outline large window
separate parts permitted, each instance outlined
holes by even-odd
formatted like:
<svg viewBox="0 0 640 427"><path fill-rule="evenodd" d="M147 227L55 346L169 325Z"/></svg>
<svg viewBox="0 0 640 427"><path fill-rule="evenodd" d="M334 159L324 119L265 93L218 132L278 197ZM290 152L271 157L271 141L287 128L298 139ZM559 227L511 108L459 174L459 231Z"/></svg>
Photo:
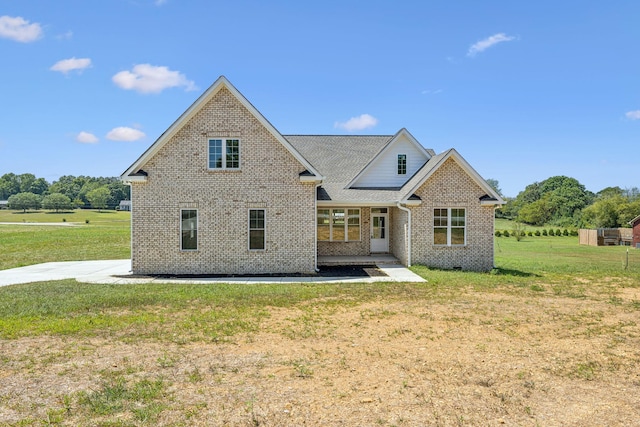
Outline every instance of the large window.
<svg viewBox="0 0 640 427"><path fill-rule="evenodd" d="M265 250L265 209L249 209L249 250Z"/></svg>
<svg viewBox="0 0 640 427"><path fill-rule="evenodd" d="M208 149L209 157L208 161L209 169L240 169L240 139L209 139L209 144Z"/></svg>
<svg viewBox="0 0 640 427"><path fill-rule="evenodd" d="M335 242L354 241L358 241L361 239L360 222L360 209L349 209L337 208L335 209L318 209L317 214L317 231L318 241L331 241Z"/></svg>
<svg viewBox="0 0 640 427"><path fill-rule="evenodd" d="M405 175L407 172L407 155L405 154L398 154L397 159L397 174L400 175Z"/></svg>
<svg viewBox="0 0 640 427"><path fill-rule="evenodd" d="M197 210L193 209L181 209L181 250L198 250L198 227Z"/></svg>
<svg viewBox="0 0 640 427"><path fill-rule="evenodd" d="M466 244L466 210L463 208L436 208L434 211L434 244L450 246Z"/></svg>

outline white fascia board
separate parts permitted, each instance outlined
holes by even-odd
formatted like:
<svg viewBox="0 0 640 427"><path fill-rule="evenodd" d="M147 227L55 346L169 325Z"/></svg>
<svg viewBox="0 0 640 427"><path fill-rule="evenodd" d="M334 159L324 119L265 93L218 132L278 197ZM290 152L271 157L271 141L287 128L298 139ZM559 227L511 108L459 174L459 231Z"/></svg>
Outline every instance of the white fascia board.
<svg viewBox="0 0 640 427"><path fill-rule="evenodd" d="M318 206L329 207L392 207L396 206L396 202L379 202L357 201L346 201L318 200L317 203Z"/></svg>
<svg viewBox="0 0 640 427"><path fill-rule="evenodd" d="M124 183L139 182L146 182L147 180L147 176L124 176L124 174L121 178L121 179Z"/></svg>
<svg viewBox="0 0 640 427"><path fill-rule="evenodd" d="M300 182L305 183L322 183L326 177L320 176L301 175L300 177L299 175Z"/></svg>
<svg viewBox="0 0 640 427"><path fill-rule="evenodd" d="M233 85L224 76L220 76L172 125L121 175L122 179L126 179L126 176L139 170L151 158L210 100L223 87L227 88L234 96L284 147L311 173L317 176L321 175L274 127Z"/></svg>

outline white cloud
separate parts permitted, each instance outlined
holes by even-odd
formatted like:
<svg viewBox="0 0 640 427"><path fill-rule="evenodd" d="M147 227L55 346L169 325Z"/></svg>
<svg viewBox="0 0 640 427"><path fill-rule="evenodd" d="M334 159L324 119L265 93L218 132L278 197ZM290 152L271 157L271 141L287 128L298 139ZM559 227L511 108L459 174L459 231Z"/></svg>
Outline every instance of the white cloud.
<svg viewBox="0 0 640 427"><path fill-rule="evenodd" d="M93 134L88 132L82 131L76 136L76 141L82 143L89 144L93 144L98 142L100 140Z"/></svg>
<svg viewBox="0 0 640 427"><path fill-rule="evenodd" d="M376 118L368 114L363 114L357 117L354 117L345 122L336 122L334 125L335 128L343 129L350 132L362 130L376 126L378 122Z"/></svg>
<svg viewBox="0 0 640 427"><path fill-rule="evenodd" d="M113 129L107 133L106 138L113 141L128 141L126 142L135 141L144 138L146 135L140 130L128 127L118 127Z"/></svg>
<svg viewBox="0 0 640 427"><path fill-rule="evenodd" d="M56 39L61 40L69 40L73 38L73 32L70 30L65 33L57 35L56 38Z"/></svg>
<svg viewBox="0 0 640 427"><path fill-rule="evenodd" d="M636 110L634 111L630 111L625 114L626 117L631 120L640 120L640 110Z"/></svg>
<svg viewBox="0 0 640 427"><path fill-rule="evenodd" d="M444 91L441 89L437 89L433 90L423 90L421 93L424 95L433 95L442 93Z"/></svg>
<svg viewBox="0 0 640 427"><path fill-rule="evenodd" d="M36 23L32 24L28 21L21 17L12 17L4 15L6 16L0 16L0 37L11 39L18 42L27 43L32 42L40 38L43 32L40 24Z"/></svg>
<svg viewBox="0 0 640 427"><path fill-rule="evenodd" d="M467 56L472 57L481 52L499 43L504 42L515 40L515 37L507 35L503 33L499 33L491 36L472 45L469 49Z"/></svg>
<svg viewBox="0 0 640 427"><path fill-rule="evenodd" d="M155 0L154 3L157 6L162 6L162 5L167 3L168 0Z"/></svg>
<svg viewBox="0 0 640 427"><path fill-rule="evenodd" d="M183 87L188 91L197 89L194 82L187 79L184 75L177 71L172 71L164 66L155 66L148 64L138 64L133 67L132 71L122 71L116 74L112 78L113 82L120 88L128 90L134 90L141 93L158 93L168 88L177 87Z"/></svg>
<svg viewBox="0 0 640 427"><path fill-rule="evenodd" d="M55 71L61 72L65 74L72 70L76 70L81 71L91 66L91 59L87 58L77 58L73 57L69 59L60 60L49 69Z"/></svg>

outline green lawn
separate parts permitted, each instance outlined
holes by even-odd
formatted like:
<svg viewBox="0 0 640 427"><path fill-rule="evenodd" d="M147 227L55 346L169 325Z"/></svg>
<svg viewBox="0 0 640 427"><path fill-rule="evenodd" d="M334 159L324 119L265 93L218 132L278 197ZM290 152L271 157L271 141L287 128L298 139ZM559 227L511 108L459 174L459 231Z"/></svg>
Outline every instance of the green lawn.
<svg viewBox="0 0 640 427"><path fill-rule="evenodd" d="M0 270L45 262L60 261L110 259L125 259L130 257L130 216L129 212L77 210L63 213L33 212L24 213L12 211L0 210L0 222L13 222L17 225L0 225ZM63 219L73 226L44 225L46 226L24 225L19 223L63 223Z"/></svg>

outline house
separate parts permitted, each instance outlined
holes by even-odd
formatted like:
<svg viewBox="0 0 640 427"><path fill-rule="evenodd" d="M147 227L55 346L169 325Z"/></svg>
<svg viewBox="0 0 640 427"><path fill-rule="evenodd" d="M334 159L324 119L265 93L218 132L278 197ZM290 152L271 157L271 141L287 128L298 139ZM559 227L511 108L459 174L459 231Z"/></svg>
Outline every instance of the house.
<svg viewBox="0 0 640 427"><path fill-rule="evenodd" d="M0 200L0 209L8 209L8 200Z"/></svg>
<svg viewBox="0 0 640 427"><path fill-rule="evenodd" d="M123 211L131 211L131 201L129 200L122 200L120 202L119 201L118 210Z"/></svg>
<svg viewBox="0 0 640 427"><path fill-rule="evenodd" d="M380 253L394 255L403 265L422 264L439 268L485 271L493 267L494 209L505 202L454 148L438 154L422 146L406 129L384 136L341 136L283 135L224 77L220 77L122 174L121 179L131 185L132 215L132 269L135 274L224 274L313 273L326 256L367 256Z"/></svg>
<svg viewBox="0 0 640 427"><path fill-rule="evenodd" d="M640 249L640 215L630 221L629 223L632 227L632 241L631 246Z"/></svg>

